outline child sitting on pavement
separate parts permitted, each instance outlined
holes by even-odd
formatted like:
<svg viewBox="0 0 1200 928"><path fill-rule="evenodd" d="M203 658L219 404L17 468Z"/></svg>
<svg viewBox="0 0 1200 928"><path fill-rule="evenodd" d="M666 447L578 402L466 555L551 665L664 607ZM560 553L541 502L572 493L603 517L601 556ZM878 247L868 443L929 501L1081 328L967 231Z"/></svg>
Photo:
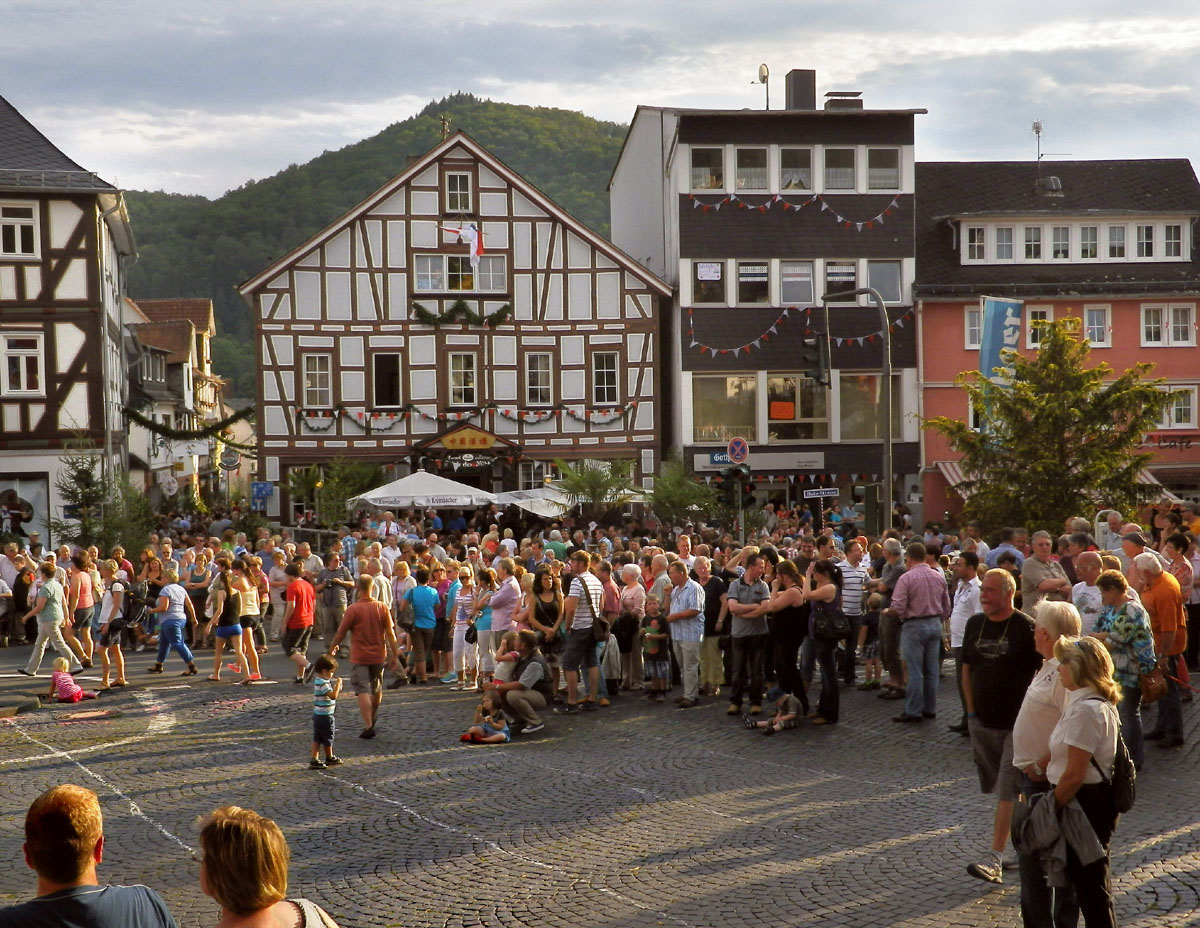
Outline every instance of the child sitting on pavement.
<svg viewBox="0 0 1200 928"><path fill-rule="evenodd" d="M69 664L66 658L59 657L53 660L50 687L47 696L61 703L75 703L85 699L96 699L100 693L93 691L85 691L75 682L69 671Z"/></svg>
<svg viewBox="0 0 1200 928"><path fill-rule="evenodd" d="M760 729L765 736L770 736L787 728L797 727L802 716L802 708L799 699L776 686L767 692L767 700L775 705L776 711L773 717L769 720L755 720L746 715L742 716L745 727L749 729Z"/></svg>
<svg viewBox="0 0 1200 928"><path fill-rule="evenodd" d="M489 688L484 692L475 714L475 724L460 736L460 741L476 744L501 744L511 742L511 734L508 721L503 712L499 693Z"/></svg>

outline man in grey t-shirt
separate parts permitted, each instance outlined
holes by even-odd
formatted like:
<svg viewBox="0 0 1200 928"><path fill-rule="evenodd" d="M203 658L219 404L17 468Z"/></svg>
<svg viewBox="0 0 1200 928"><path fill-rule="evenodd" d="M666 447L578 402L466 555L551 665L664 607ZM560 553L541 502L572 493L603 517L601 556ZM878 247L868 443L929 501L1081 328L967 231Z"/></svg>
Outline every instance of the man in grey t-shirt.
<svg viewBox="0 0 1200 928"><path fill-rule="evenodd" d="M722 632L727 614L732 615L732 681L728 714L736 715L741 713L743 696L748 697L750 714L760 714L764 679L764 659L769 641L765 609L761 606L770 596L770 589L762 579L765 563L759 553L751 553L743 560L744 572L742 577L731 582L716 626L718 634Z"/></svg>
<svg viewBox="0 0 1200 928"><path fill-rule="evenodd" d="M331 640L340 624L348 603L348 592L354 588L355 581L350 572L341 562L340 552L331 549L326 561L326 565L317 572L314 584L319 622L317 629L326 640Z"/></svg>

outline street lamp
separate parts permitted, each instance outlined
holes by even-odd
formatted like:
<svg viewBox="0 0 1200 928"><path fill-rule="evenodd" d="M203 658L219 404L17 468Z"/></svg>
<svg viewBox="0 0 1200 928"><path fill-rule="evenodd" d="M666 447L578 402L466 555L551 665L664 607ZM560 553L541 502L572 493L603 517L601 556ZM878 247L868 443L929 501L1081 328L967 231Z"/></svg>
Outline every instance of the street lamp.
<svg viewBox="0 0 1200 928"><path fill-rule="evenodd" d="M827 294L822 298L825 326L825 338L829 338L829 318L828 305L830 301L867 295L871 297L878 311L883 342L883 356L881 368L882 380L882 402L884 407L883 464L884 511L883 526L885 530L891 525L893 482L893 469L891 383L891 337L889 321L882 296L876 289L867 287Z"/></svg>

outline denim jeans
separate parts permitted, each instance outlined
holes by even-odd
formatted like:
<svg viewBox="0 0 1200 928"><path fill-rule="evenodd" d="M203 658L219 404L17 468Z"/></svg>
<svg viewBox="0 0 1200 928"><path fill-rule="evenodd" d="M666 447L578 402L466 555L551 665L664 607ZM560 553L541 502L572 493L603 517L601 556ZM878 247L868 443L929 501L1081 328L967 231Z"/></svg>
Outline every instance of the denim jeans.
<svg viewBox="0 0 1200 928"><path fill-rule="evenodd" d="M1117 706L1121 725L1121 732L1136 767L1141 768L1144 758L1144 744L1142 722L1140 710L1141 694L1140 688L1136 686L1122 686L1122 697Z"/></svg>
<svg viewBox="0 0 1200 928"><path fill-rule="evenodd" d="M164 663L167 653L173 648L186 663L190 664L194 662L194 657L183 639L183 629L186 622L178 620L162 620L160 624L157 657L157 664Z"/></svg>
<svg viewBox="0 0 1200 928"><path fill-rule="evenodd" d="M1023 928L1077 928L1079 909L1073 887L1051 888L1047 883L1045 873L1037 856L1018 854L1020 878L1020 902ZM1038 794L1048 792L1053 788L1048 781L1034 781L1022 773L1022 793L1027 799Z"/></svg>
<svg viewBox="0 0 1200 928"><path fill-rule="evenodd" d="M762 701L764 680L764 660L769 640L767 635L732 636L733 670L730 698L731 702L740 706L744 696L753 705L760 705Z"/></svg>
<svg viewBox="0 0 1200 928"><path fill-rule="evenodd" d="M905 711L907 715L916 717L936 712L936 699L939 682L942 623L938 617L905 620L901 628L901 653L907 668L908 678L905 701Z"/></svg>
<svg viewBox="0 0 1200 928"><path fill-rule="evenodd" d="M822 678L821 689L817 706L817 715L829 722L837 722L839 717L840 701L840 689L835 658L836 641L821 641L810 637L805 639L804 647L812 643L812 655L816 663L820 667Z"/></svg>

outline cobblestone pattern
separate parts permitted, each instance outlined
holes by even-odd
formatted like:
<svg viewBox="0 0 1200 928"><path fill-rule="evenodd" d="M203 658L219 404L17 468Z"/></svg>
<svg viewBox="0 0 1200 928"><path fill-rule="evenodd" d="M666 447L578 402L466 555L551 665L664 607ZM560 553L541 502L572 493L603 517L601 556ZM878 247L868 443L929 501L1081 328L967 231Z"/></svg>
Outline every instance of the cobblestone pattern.
<svg viewBox="0 0 1200 928"><path fill-rule="evenodd" d="M980 795L966 740L945 730L946 719L915 726L890 724L898 704L843 690L842 724L825 728L807 726L766 739L726 717L720 698L687 711L623 695L610 710L575 717L549 716L544 733L499 748L463 746L456 737L469 723L475 699L433 685L386 692L375 741L358 740L359 720L352 697L339 703L337 751L347 764L323 771L307 770L311 704L307 689L291 686L283 657L266 657L263 668L286 682L247 687L146 676L144 655L131 655L129 675L138 685L94 703L48 709L0 721L0 856L0 902L28 899L35 882L21 855L23 815L31 799L53 783L76 781L99 792L106 816L105 881L146 883L161 891L183 928L215 923L217 906L200 892L191 855L198 817L225 803L251 807L279 821L292 845L291 892L323 903L344 928L514 926L723 928L742 925L899 926L1013 926L1020 924L1015 870L1002 887L973 880L964 869L990 841L992 799ZM1118 826L1113 857L1118 914L1122 926L1182 926L1200 923L1200 811L1194 710L1187 709L1188 745L1168 752L1150 748L1136 807ZM952 715L958 710L952 680L945 677L940 702ZM31 692L31 681L5 675L0 692ZM77 715L100 708L113 712L108 718L84 722ZM5 665L18 666L22 650L4 652Z"/></svg>

